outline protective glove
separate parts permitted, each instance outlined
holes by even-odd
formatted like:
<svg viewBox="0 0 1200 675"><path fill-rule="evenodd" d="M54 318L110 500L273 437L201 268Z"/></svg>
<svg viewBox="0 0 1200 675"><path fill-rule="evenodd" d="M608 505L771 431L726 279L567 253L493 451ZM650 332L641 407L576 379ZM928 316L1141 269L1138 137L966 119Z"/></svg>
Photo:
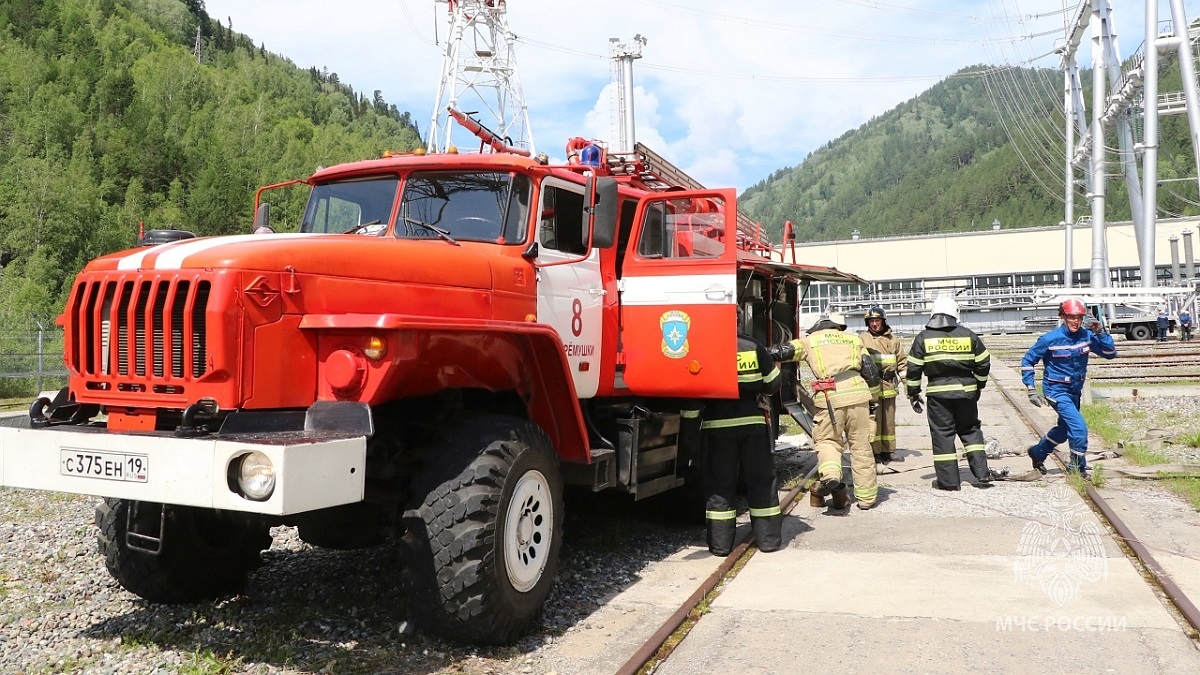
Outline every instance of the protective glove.
<svg viewBox="0 0 1200 675"><path fill-rule="evenodd" d="M768 352L772 359L776 361L789 361L795 356L795 347L790 343L783 343L781 344L772 346L768 348Z"/></svg>
<svg viewBox="0 0 1200 675"><path fill-rule="evenodd" d="M909 395L909 401L913 411L919 414L923 413L924 407L924 403L922 398L919 393Z"/></svg>
<svg viewBox="0 0 1200 675"><path fill-rule="evenodd" d="M1102 322L1096 317L1088 315L1085 320L1085 327L1095 334L1105 333L1106 330Z"/></svg>
<svg viewBox="0 0 1200 675"><path fill-rule="evenodd" d="M1045 400L1043 396L1033 387L1029 387L1027 390L1029 402L1039 408L1044 406Z"/></svg>

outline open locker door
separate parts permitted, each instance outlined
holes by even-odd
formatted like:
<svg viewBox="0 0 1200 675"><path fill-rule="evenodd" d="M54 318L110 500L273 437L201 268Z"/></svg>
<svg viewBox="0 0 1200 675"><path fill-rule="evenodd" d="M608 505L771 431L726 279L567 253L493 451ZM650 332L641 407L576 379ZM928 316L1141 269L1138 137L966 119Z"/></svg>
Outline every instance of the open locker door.
<svg viewBox="0 0 1200 675"><path fill-rule="evenodd" d="M737 246L736 241L736 192L727 189L667 192L643 198L639 204L620 282L623 371L624 384L634 394L653 396L737 398L736 323Z"/></svg>

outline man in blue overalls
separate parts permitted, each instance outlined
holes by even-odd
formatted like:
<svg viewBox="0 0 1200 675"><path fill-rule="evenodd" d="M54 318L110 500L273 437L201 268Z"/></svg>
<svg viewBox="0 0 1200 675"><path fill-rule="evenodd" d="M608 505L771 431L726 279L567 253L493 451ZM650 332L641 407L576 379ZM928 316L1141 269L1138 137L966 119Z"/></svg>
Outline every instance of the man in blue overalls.
<svg viewBox="0 0 1200 675"><path fill-rule="evenodd" d="M1069 298L1060 303L1059 314L1062 325L1040 337L1022 358L1021 378L1027 389L1030 403L1041 408L1048 401L1059 415L1057 423L1038 443L1027 449L1035 469L1046 474L1044 462L1058 444L1068 440L1071 455L1068 468L1087 478L1086 452L1088 445L1088 429L1079 408L1090 354L1094 352L1103 358L1112 359L1116 354L1113 338L1098 321L1093 320L1090 328L1082 326L1086 309L1081 299ZM1043 362L1043 393L1039 394L1034 385L1035 364Z"/></svg>

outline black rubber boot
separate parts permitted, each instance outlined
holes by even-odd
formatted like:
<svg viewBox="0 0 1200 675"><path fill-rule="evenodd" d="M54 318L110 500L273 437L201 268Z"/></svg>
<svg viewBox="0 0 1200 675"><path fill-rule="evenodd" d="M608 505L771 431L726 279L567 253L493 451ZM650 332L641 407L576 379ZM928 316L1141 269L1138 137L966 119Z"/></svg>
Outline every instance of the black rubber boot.
<svg viewBox="0 0 1200 675"><path fill-rule="evenodd" d="M949 486L943 486L936 478L932 482L932 487L937 490L946 491L961 491L961 485Z"/></svg>
<svg viewBox="0 0 1200 675"><path fill-rule="evenodd" d="M1034 455L1034 449L1038 446L1034 445L1027 448L1027 453L1031 460L1033 468L1043 475L1048 473L1043 461L1039 461Z"/></svg>
<svg viewBox="0 0 1200 675"><path fill-rule="evenodd" d="M777 551L782 547L782 515L774 515L774 516L751 518L756 544L759 550L765 553Z"/></svg>
<svg viewBox="0 0 1200 675"><path fill-rule="evenodd" d="M980 450L976 450L965 453L971 473L980 484L987 484L991 482L991 477L988 466L987 457L984 451Z"/></svg>
<svg viewBox="0 0 1200 675"><path fill-rule="evenodd" d="M820 481L814 490L814 494L823 497L827 496L845 487L844 483L837 479L833 478L827 478Z"/></svg>
<svg viewBox="0 0 1200 675"><path fill-rule="evenodd" d="M851 501L847 489L844 487L832 493L832 508L835 509L840 510L849 508Z"/></svg>

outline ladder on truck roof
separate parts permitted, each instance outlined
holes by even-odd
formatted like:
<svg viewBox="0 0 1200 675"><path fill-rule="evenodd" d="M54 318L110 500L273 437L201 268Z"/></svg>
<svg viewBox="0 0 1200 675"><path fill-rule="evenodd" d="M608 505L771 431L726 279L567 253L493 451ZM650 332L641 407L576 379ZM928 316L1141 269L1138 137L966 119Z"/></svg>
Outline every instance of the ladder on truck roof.
<svg viewBox="0 0 1200 675"><path fill-rule="evenodd" d="M614 175L629 176L646 190L661 192L680 187L690 190L703 190L707 188L670 162L641 143L635 142L633 153L607 153L609 171ZM768 258L773 251L773 245L760 224L752 220L739 209L737 213L737 246L743 250L757 252Z"/></svg>

